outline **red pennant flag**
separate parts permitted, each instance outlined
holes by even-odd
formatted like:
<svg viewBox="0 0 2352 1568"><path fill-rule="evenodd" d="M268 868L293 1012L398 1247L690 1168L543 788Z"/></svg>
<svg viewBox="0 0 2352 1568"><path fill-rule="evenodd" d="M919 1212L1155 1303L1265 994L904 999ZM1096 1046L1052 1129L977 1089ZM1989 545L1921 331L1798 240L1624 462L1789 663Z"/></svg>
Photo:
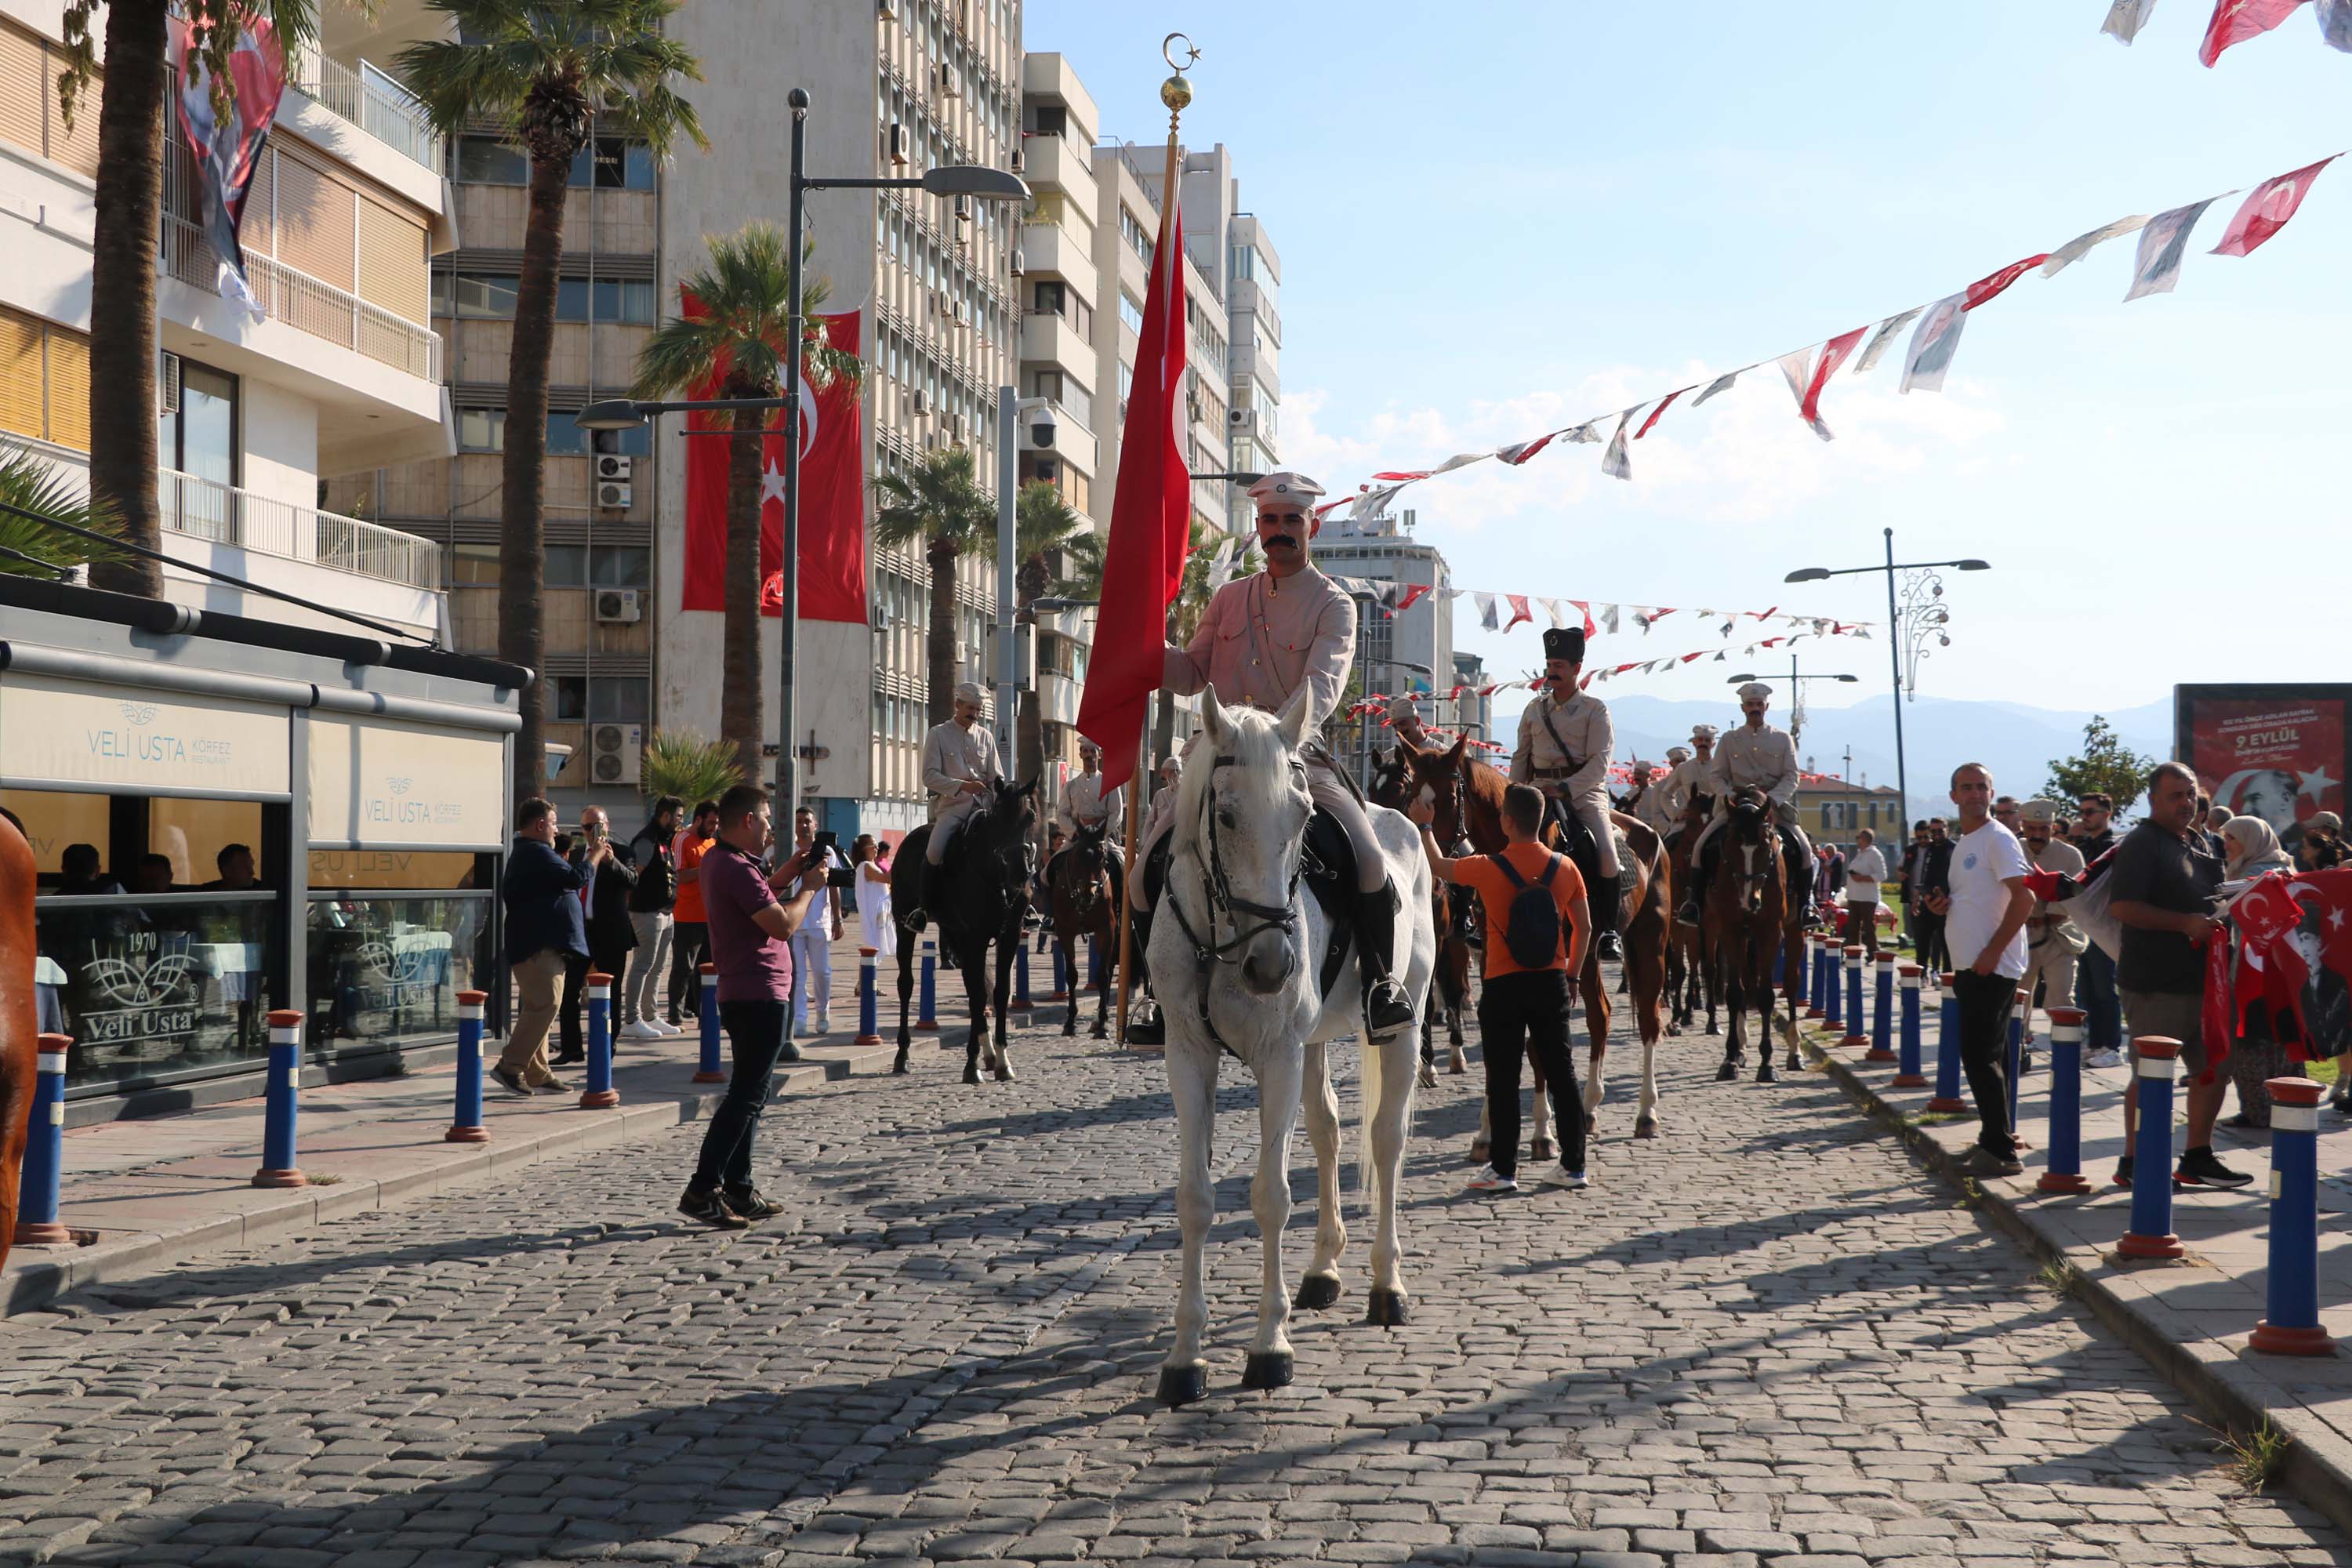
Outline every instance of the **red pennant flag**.
<svg viewBox="0 0 2352 1568"><path fill-rule="evenodd" d="M1432 470L1414 471L1384 471L1376 473L1371 477L1376 480L1406 482L1423 479L1431 476Z"/></svg>
<svg viewBox="0 0 2352 1568"><path fill-rule="evenodd" d="M1432 592L1432 584L1408 584L1403 585L1403 592L1394 608L1397 613L1401 613Z"/></svg>
<svg viewBox="0 0 2352 1568"><path fill-rule="evenodd" d="M1103 567L1096 637L1077 720L1078 730L1103 748L1102 789L1116 788L1134 773L1148 697L1162 683L1167 612L1181 590L1189 538L1190 476L1177 434L1186 371L1186 327L1181 293L1181 182L1168 181L1134 366Z"/></svg>
<svg viewBox="0 0 2352 1568"><path fill-rule="evenodd" d="M1970 310L1989 301L2004 291L2027 271L2048 259L2047 252L2021 259L1968 286L1962 297L1961 310Z"/></svg>
<svg viewBox="0 0 2352 1568"><path fill-rule="evenodd" d="M1588 601L1570 600L1566 602L1577 606L1582 616L1582 629L1588 640L1597 635L1598 627L1591 611Z"/></svg>
<svg viewBox="0 0 2352 1568"><path fill-rule="evenodd" d="M1801 415L1810 424L1819 424L1819 402L1826 381L1855 350L1867 328L1859 328L1829 340L1824 345L1801 402Z"/></svg>
<svg viewBox="0 0 2352 1568"><path fill-rule="evenodd" d="M1504 595L1513 612L1510 618L1502 628L1506 633L1522 622L1532 622L1528 595Z"/></svg>
<svg viewBox="0 0 2352 1568"><path fill-rule="evenodd" d="M2231 219L2221 240L2210 254L2244 257L2275 235L2294 215L2315 176L2337 155L2263 182L2247 198Z"/></svg>
<svg viewBox="0 0 2352 1568"><path fill-rule="evenodd" d="M802 619L864 623L869 616L859 382L841 376L819 389L804 377L800 422L802 447L799 587ZM695 437L686 442L686 529L680 607L688 611L724 611L730 437ZM761 615L782 614L782 472L787 451L781 425L763 439L760 551ZM860 314L853 311L816 318L832 345L854 355L860 352ZM690 398L719 397L727 369L723 364L712 380L688 390ZM688 416L693 429L728 428L731 415L702 414ZM706 313L699 300L681 290L681 311L691 319Z"/></svg>
<svg viewBox="0 0 2352 1568"><path fill-rule="evenodd" d="M1635 434L1635 440L1645 437L1655 425L1665 411L1683 393L1694 389L1686 387L1672 393L1659 402Z"/></svg>
<svg viewBox="0 0 2352 1568"><path fill-rule="evenodd" d="M2218 0L2198 54L2201 63L2210 68L2216 64L2221 53L2234 45L2279 26L2302 4L2304 0Z"/></svg>
<svg viewBox="0 0 2352 1568"><path fill-rule="evenodd" d="M1554 438L1551 433L1528 442L1511 445L1498 449L1496 455L1501 460L1511 466L1522 465L1547 446Z"/></svg>
<svg viewBox="0 0 2352 1568"><path fill-rule="evenodd" d="M1706 649L1690 653L1680 657L1679 662L1685 664L1706 656Z"/></svg>

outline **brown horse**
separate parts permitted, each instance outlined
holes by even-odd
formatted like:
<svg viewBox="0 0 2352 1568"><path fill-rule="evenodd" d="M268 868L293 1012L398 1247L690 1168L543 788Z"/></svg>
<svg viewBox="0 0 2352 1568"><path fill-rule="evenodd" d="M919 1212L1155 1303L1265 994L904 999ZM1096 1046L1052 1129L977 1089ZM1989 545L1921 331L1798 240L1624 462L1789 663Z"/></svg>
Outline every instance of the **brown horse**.
<svg viewBox="0 0 2352 1568"><path fill-rule="evenodd" d="M1654 1138L1657 1131L1654 1056L1661 1031L1661 999L1671 918L1670 875L1657 833L1638 819L1613 813L1611 819L1622 842L1621 893L1626 969L1644 1059L1634 1136ZM1440 842L1458 842L1465 835L1476 853L1498 853L1507 842L1500 813L1507 779L1493 766L1468 759L1465 742L1458 741L1446 752L1415 749L1410 756L1415 777L1433 800ZM1598 1108L1605 1097L1604 1069L1612 1010L1597 952L1589 945L1577 982L1590 1035L1589 1063L1583 1095L1589 1132L1596 1128ZM1538 1161L1548 1157L1544 1098L1539 1089L1529 1156ZM1558 847L1557 826L1547 826L1545 843Z"/></svg>
<svg viewBox="0 0 2352 1568"><path fill-rule="evenodd" d="M1434 1028L1442 1015L1449 1034L1449 1074L1461 1075L1466 1072L1463 1020L1467 1006L1471 958L1470 929L1477 915L1475 894L1440 883L1433 890L1433 923L1438 936L1434 984L1424 1005L1422 1022L1420 1087L1436 1087ZM1401 736L1394 752L1375 752L1368 798L1371 803L1402 812L1410 797L1406 781L1411 776L1410 742Z"/></svg>
<svg viewBox="0 0 2352 1568"><path fill-rule="evenodd" d="M1723 991L1729 1017L1725 1058L1717 1074L1718 1082L1734 1079L1744 1058L1746 1013L1752 1007L1759 1016L1758 1082L1776 1082L1772 1031L1777 997L1772 975L1791 917L1785 858L1767 799L1759 790L1745 784L1733 791L1725 825L1717 837L1716 868L1701 914L1717 986Z"/></svg>
<svg viewBox="0 0 2352 1568"><path fill-rule="evenodd" d="M26 842L10 819L0 816L0 1264L5 1262L15 1236L19 1208L21 1171L36 1077L38 1038L35 987L36 929L34 909L36 868Z"/></svg>
<svg viewBox="0 0 2352 1568"><path fill-rule="evenodd" d="M1054 939L1060 952L1063 973L1070 978L1064 1037L1074 1037L1080 1002L1079 966L1076 962L1078 937L1090 938L1100 959L1096 967L1097 1016L1090 1033L1097 1039L1107 1038L1109 995L1117 960L1117 890L1106 846L1107 824L1080 825L1051 867L1049 888Z"/></svg>
<svg viewBox="0 0 2352 1568"><path fill-rule="evenodd" d="M1683 1027L1694 1024L1699 1004L1703 999L1706 1014L1705 1035L1719 1035L1716 978L1706 958L1707 951L1704 926L1685 926L1676 921L1671 934L1667 970L1668 1033L1679 1035ZM1696 872L1692 851L1711 811L1711 798L1694 793L1667 847L1675 886L1692 887Z"/></svg>

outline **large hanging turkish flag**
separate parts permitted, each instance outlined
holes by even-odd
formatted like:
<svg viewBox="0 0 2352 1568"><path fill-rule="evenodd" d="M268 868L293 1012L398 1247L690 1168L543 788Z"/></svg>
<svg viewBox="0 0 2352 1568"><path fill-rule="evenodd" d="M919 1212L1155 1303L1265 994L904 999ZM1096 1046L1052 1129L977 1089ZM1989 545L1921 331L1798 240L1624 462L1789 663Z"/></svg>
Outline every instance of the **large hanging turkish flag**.
<svg viewBox="0 0 2352 1568"><path fill-rule="evenodd" d="M865 623L868 617L860 383L845 376L818 390L804 376L802 394L798 605L803 620ZM734 437L688 435L686 440L686 529L681 608L689 611L724 611L729 450ZM780 616L783 479L786 452L780 412L775 428L763 439L761 520L761 615ZM860 316L853 312L816 317L833 347L854 355L860 351ZM689 429L725 429L731 422L731 414L688 415ZM688 395L697 399L722 396L724 369ZM700 301L686 294L682 307L689 318L702 314Z"/></svg>

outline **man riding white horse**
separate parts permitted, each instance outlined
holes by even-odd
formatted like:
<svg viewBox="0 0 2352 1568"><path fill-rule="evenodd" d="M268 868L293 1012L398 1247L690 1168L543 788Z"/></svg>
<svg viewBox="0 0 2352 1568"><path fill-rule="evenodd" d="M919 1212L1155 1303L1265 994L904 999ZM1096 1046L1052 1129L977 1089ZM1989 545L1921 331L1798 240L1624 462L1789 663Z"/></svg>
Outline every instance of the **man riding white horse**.
<svg viewBox="0 0 2352 1568"><path fill-rule="evenodd" d="M1793 740L1787 732L1765 722L1772 689L1763 682L1750 681L1738 689L1745 722L1717 743L1705 789L1714 797L1713 813L1693 850L1694 883L1676 917L1681 923L1696 927L1716 857L1709 850L1728 817L1731 792L1742 786L1754 786L1767 796L1780 832L1792 889L1808 880L1800 871L1810 868L1811 847L1800 827L1794 800L1801 778Z"/></svg>
<svg viewBox="0 0 2352 1568"><path fill-rule="evenodd" d="M1508 777L1515 784L1532 784L1559 801L1562 810L1581 822L1592 839L1596 874L1587 894L1599 957L1622 962L1622 951L1618 931L1621 869L1606 784L1613 744L1613 725L1605 703L1577 689L1586 637L1580 628L1570 627L1544 631L1545 688L1522 711Z"/></svg>
<svg viewBox="0 0 2352 1568"><path fill-rule="evenodd" d="M1320 528L1313 505L1325 489L1302 475L1286 470L1266 475L1251 487L1265 570L1224 584L1212 599L1188 647L1166 647L1162 685L1184 696L1213 688L1221 702L1277 712L1302 686L1311 691L1308 734L1315 734L1337 706L1355 649L1356 611L1351 598L1309 563L1308 542ZM1364 804L1318 744L1307 763L1307 784L1315 805L1335 819L1349 838L1357 863L1356 942L1367 1032L1378 1041L1415 1022L1415 1014L1402 989L1388 972L1395 944L1396 893ZM1129 1042L1150 1044L1164 1040L1164 1017L1129 1026ZM1149 863L1153 845L1168 831L1165 819L1138 847L1138 869Z"/></svg>

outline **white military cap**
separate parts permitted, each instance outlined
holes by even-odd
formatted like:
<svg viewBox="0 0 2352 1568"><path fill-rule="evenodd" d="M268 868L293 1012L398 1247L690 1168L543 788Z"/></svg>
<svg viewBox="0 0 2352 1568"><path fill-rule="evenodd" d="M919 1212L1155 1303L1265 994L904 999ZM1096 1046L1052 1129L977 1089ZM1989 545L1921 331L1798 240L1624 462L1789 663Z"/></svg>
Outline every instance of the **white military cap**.
<svg viewBox="0 0 2352 1568"><path fill-rule="evenodd" d="M1679 763L1689 759L1693 753L1687 746L1675 745L1669 748L1665 753L1669 763Z"/></svg>
<svg viewBox="0 0 2352 1568"><path fill-rule="evenodd" d="M1773 689L1768 684L1759 681L1751 681L1738 688L1738 694L1743 702L1749 700L1769 701Z"/></svg>
<svg viewBox="0 0 2352 1568"><path fill-rule="evenodd" d="M1326 494L1324 488L1308 478L1292 470L1279 470L1265 475L1251 486L1247 493L1261 510L1269 506L1295 504L1307 506Z"/></svg>
<svg viewBox="0 0 2352 1568"><path fill-rule="evenodd" d="M1407 693L1391 696L1387 706L1388 714L1393 721L1417 715L1417 709L1413 698Z"/></svg>
<svg viewBox="0 0 2352 1568"><path fill-rule="evenodd" d="M963 681L957 684L953 691L954 700L979 705L983 702L982 689L976 682Z"/></svg>
<svg viewBox="0 0 2352 1568"><path fill-rule="evenodd" d="M1077 748L1082 755L1090 753L1099 756L1101 752L1101 746L1091 739L1082 738Z"/></svg>
<svg viewBox="0 0 2352 1568"><path fill-rule="evenodd" d="M2036 823L2053 823L2060 814L2057 802L2047 798L2036 797L2022 804L2020 812L2021 821Z"/></svg>
<svg viewBox="0 0 2352 1568"><path fill-rule="evenodd" d="M1719 733L1717 727L1711 724L1698 723L1694 726L1691 736L1694 741L1711 741L1717 738Z"/></svg>

